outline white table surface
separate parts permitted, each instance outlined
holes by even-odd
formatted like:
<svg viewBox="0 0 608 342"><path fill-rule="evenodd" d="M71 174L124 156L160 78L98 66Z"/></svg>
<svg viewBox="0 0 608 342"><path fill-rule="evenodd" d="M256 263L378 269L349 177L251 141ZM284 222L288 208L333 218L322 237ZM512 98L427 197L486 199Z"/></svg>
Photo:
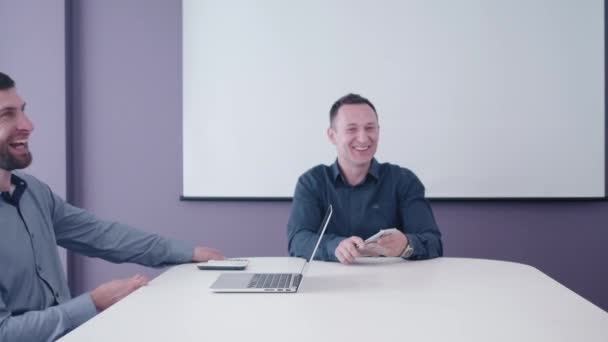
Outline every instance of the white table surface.
<svg viewBox="0 0 608 342"><path fill-rule="evenodd" d="M289 342L348 341L510 341L563 341L608 342L608 313L586 300L533 267L515 263L479 259L441 258L425 261L406 261L395 258L368 258L349 266L326 262L312 262L298 293L273 293L217 294L209 291L209 287L221 271L199 271L193 263L173 267L143 287L65 336L59 341L269 341L283 341L286 333ZM265 258L251 258L247 272L297 272L301 261L288 258L269 257Z"/></svg>

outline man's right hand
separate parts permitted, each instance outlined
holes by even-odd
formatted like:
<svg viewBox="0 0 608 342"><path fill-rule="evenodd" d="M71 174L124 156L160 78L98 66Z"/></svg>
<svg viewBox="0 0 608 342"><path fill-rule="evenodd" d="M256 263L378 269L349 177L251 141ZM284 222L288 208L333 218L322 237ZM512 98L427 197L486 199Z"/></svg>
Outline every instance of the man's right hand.
<svg viewBox="0 0 608 342"><path fill-rule="evenodd" d="M112 280L99 286L90 293L92 300L98 312L100 312L108 308L137 289L147 284L149 280L144 276L140 275L136 275L127 279Z"/></svg>
<svg viewBox="0 0 608 342"><path fill-rule="evenodd" d="M350 264L354 262L357 257L362 256L357 246L364 246L365 242L361 238L357 236L352 236L341 241L335 250L335 254L339 261L343 264Z"/></svg>

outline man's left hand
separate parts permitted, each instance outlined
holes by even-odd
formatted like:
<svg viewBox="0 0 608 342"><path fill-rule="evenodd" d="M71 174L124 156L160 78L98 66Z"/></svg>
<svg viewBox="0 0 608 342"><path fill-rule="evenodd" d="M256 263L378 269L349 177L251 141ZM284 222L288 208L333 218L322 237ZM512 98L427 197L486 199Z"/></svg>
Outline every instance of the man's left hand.
<svg viewBox="0 0 608 342"><path fill-rule="evenodd" d="M390 234L385 235L378 239L378 243L379 247L383 248L385 252L384 256L396 257L401 256L406 247L408 243L407 236L403 232L399 231L395 231Z"/></svg>
<svg viewBox="0 0 608 342"><path fill-rule="evenodd" d="M196 247L194 251L192 261L195 262L205 262L209 260L221 260L225 258L218 250L206 247Z"/></svg>

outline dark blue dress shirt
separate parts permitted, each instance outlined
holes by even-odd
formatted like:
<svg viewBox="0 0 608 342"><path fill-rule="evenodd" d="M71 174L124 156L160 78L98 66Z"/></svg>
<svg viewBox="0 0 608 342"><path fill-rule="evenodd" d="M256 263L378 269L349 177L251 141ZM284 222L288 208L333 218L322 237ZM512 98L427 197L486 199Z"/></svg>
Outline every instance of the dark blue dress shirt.
<svg viewBox="0 0 608 342"><path fill-rule="evenodd" d="M293 256L309 258L320 233L320 223L329 204L333 204L333 215L314 259L330 261L337 261L334 251L342 240L351 236L358 236L365 240L382 229L397 228L405 233L414 252L409 259L426 259L442 256L443 252L440 232L435 221L430 205L426 199L424 186L412 171L389 163L379 163L373 159L367 175L361 183L355 186L349 185L341 174L337 162L330 166L320 165L313 168L300 177L296 186L291 213L287 227L289 255Z"/></svg>

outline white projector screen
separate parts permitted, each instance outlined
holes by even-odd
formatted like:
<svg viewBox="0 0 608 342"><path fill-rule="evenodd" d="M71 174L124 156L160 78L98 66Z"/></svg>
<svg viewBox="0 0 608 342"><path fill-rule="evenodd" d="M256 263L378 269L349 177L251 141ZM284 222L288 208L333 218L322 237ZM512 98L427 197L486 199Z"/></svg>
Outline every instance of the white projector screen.
<svg viewBox="0 0 608 342"><path fill-rule="evenodd" d="M319 0L297 1L271 0L183 0L183 198L290 198L300 175L317 164L332 164L337 153L326 137L329 107L341 96L352 91L370 99L377 109L381 126L377 160L394 163L413 170L425 184L428 198L605 198L605 113L604 0L375 0Z"/></svg>

